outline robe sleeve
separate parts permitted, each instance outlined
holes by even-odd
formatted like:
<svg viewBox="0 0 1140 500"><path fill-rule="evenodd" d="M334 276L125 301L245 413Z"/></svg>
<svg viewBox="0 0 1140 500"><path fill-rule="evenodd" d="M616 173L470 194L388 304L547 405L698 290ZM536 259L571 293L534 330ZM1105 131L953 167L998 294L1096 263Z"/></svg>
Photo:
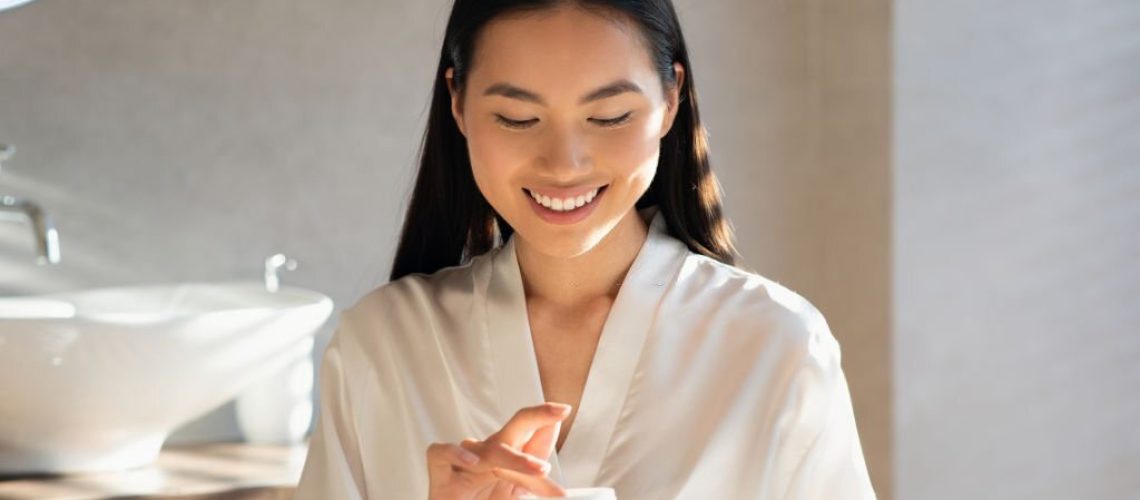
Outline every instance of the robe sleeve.
<svg viewBox="0 0 1140 500"><path fill-rule="evenodd" d="M874 500L876 496L870 481L858 434L848 385L840 363L840 347L821 317L815 324L811 338L812 380L819 383L809 384L810 390L820 390L822 404L818 405L821 414L807 420L822 423L796 467L788 485L784 500Z"/></svg>
<svg viewBox="0 0 1140 500"><path fill-rule="evenodd" d="M299 484L293 496L293 500L317 500L334 499L355 500L365 498L365 486L363 468L349 387L346 383L345 371L351 371L351 367L346 367L340 341L348 327L343 314L342 322L324 354L319 372L320 395L319 400L319 412L313 433L310 438L308 453Z"/></svg>

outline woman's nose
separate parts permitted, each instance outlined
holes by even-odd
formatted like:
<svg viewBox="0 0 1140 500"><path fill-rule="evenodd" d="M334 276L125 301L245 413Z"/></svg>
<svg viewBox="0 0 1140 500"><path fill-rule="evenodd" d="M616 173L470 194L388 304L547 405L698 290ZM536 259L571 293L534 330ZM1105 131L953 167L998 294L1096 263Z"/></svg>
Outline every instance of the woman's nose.
<svg viewBox="0 0 1140 500"><path fill-rule="evenodd" d="M545 167L555 171L574 170L579 170L588 165L590 160L584 137L577 133L564 130L551 130L545 145L542 149L542 157L540 163Z"/></svg>

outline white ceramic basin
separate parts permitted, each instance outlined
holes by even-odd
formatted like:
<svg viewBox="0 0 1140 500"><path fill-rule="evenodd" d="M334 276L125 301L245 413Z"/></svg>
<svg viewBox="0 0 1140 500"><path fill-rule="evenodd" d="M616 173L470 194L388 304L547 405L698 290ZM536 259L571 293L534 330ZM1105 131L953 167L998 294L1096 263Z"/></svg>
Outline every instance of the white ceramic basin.
<svg viewBox="0 0 1140 500"><path fill-rule="evenodd" d="M233 398L246 386L281 369L294 346L312 337L332 313L332 301L320 293L284 286L276 293L267 292L263 283L218 283L112 288L20 298L0 298L0 475L117 470L153 463L169 432Z"/></svg>

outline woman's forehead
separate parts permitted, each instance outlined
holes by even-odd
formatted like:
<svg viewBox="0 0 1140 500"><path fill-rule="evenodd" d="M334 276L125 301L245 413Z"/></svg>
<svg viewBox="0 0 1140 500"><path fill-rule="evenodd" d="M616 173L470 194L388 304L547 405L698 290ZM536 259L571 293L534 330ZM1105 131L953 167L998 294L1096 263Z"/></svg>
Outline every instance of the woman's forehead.
<svg viewBox="0 0 1140 500"><path fill-rule="evenodd" d="M636 83L649 93L649 83L657 78L649 53L636 29L627 21L571 7L502 17L487 24L480 33L468 82L478 88L470 89L480 94L489 86L505 83L529 89L541 94L552 93L548 98L572 98L576 102L582 94L605 84L624 79Z"/></svg>

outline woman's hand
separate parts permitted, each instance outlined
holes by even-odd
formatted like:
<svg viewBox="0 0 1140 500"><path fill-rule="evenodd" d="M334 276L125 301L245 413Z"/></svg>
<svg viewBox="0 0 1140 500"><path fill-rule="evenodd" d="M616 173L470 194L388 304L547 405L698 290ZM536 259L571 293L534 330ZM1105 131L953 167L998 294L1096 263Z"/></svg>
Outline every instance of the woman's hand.
<svg viewBox="0 0 1140 500"><path fill-rule="evenodd" d="M544 496L564 496L566 491L547 476L550 470L548 459L553 452L562 421L570 414L570 405L556 403L546 403L542 405L520 409L500 430L483 441L468 438L459 444L447 443L433 443L428 447L427 456L429 475L429 500L489 500L512 499L529 492Z"/></svg>

